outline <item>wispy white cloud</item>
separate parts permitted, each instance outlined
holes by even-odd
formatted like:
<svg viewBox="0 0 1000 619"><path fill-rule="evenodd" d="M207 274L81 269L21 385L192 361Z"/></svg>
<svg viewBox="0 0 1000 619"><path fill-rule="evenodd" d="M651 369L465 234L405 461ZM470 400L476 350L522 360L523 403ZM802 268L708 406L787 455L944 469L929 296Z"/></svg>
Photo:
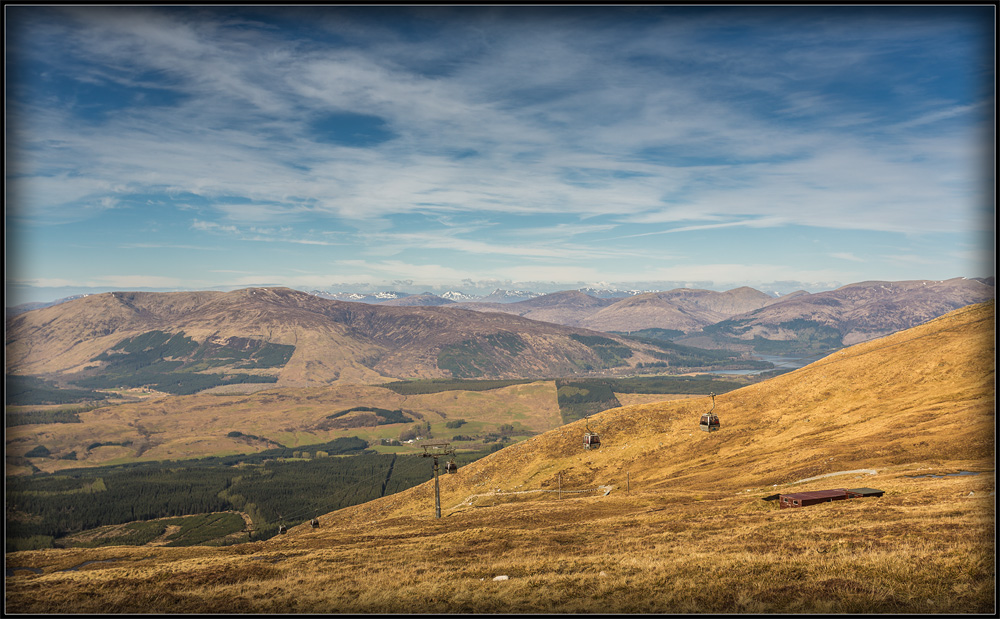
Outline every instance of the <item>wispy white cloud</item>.
<svg viewBox="0 0 1000 619"><path fill-rule="evenodd" d="M727 228L758 228L779 227L790 223L790 219L786 217L765 217L761 218L748 219L718 223L674 227L656 231L626 235L618 238L632 238L656 235L720 229ZM652 214L633 220L633 223L659 223L677 221L669 216Z"/></svg>
<svg viewBox="0 0 1000 619"><path fill-rule="evenodd" d="M190 99L174 108L140 110L109 122L114 129L73 127L72 116L39 131L61 136L90 165L78 167L87 178L128 179L133 190L162 188L214 198L236 196L256 201L242 204L214 203L211 208L233 222L266 222L321 213L362 219L418 209L539 213L620 214L638 218L663 210L664 199L687 193L691 220L720 214L789 211L799 224L839 227L845 224L827 216L829 203L860 204L870 218L846 217L852 227L916 231L939 228L928 198L908 205L925 216L900 216L897 206L901 192L954 201L964 196L943 188L928 171L948 163L938 157L901 167L894 160L933 155L910 141L876 148L878 135L847 140L831 134L832 122L791 129L744 110L738 102L707 97L709 77L657 74L651 67L635 68L612 51L611 40L571 28L536 39L544 24L521 34L507 30L499 45L448 75L424 75L398 63L412 48L397 40L395 57L358 49L293 51L287 42L260 31L233 35L224 22L157 15L152 21L119 10L100 13L76 12L83 27L72 39L95 59L120 64L127 57L131 71L164 71ZM309 118L330 109L373 113L386 120L398 138L365 150L317 142L307 132ZM565 179L565 161L584 158L596 169L638 171L643 177L606 177L585 185ZM721 165L693 167L658 161L644 153L652 147L725 159ZM40 200L57 206L96 192L69 191L69 178L35 177L49 187L66 188L61 198ZM644 46L666 60L690 57L674 45L655 46L651 35ZM556 92L527 105L521 98L533 88ZM477 155L457 162L446 153L473 150ZM846 64L853 67L865 58L863 47L843 52L859 55ZM243 124L224 117L221 111L248 115ZM732 62L736 56L721 54L713 62ZM821 194L824 205L810 209Z"/></svg>
<svg viewBox="0 0 1000 619"><path fill-rule="evenodd" d="M223 225L213 222L198 220L194 220L191 225L191 229L195 230L206 231L221 232L233 234L237 234L241 231L236 226L230 225Z"/></svg>
<svg viewBox="0 0 1000 619"><path fill-rule="evenodd" d="M844 260L856 262L865 262L865 259L858 257L852 253L848 252L835 252L828 254L832 257L840 260Z"/></svg>
<svg viewBox="0 0 1000 619"><path fill-rule="evenodd" d="M740 281L759 285L764 282L786 281L813 282L835 283L836 286L842 283L843 272L832 268L820 269L801 268L793 265L780 265L761 263L753 264L732 263L728 264L707 264L687 265L676 267L657 267L645 273L644 279L652 281L693 281L713 282L713 285L739 285Z"/></svg>
<svg viewBox="0 0 1000 619"><path fill-rule="evenodd" d="M436 286L446 288L464 280L470 283L479 282L481 287L497 286L503 283L509 286L515 283L534 282L547 282L550 286L556 283L600 281L601 271L590 266L567 265L503 266L491 269L471 268L462 268L437 264L422 264L393 260L373 262L362 260L344 260L337 263L338 273L354 273L356 281L375 281L399 278L417 282L421 285ZM326 276L324 286L339 276ZM317 281L315 277L308 277L309 282Z"/></svg>
<svg viewBox="0 0 1000 619"><path fill-rule="evenodd" d="M983 103L979 102L971 105L953 105L940 109L930 111L918 117L894 124L889 129L897 131L935 123L946 120L969 115L970 113L980 111L984 107Z"/></svg>
<svg viewBox="0 0 1000 619"><path fill-rule="evenodd" d="M222 251L222 248L216 246L204 245L177 244L155 243L143 243L125 243L118 245L122 249L175 249L186 250L209 251Z"/></svg>
<svg viewBox="0 0 1000 619"><path fill-rule="evenodd" d="M59 7L28 23L15 60L39 72L10 91L9 215L35 227L85 221L127 211L188 222L192 233L227 239L330 249L329 262L340 260L339 246L404 272L403 252L459 252L480 270L489 260L509 261L497 278L520 278L533 269L594 281L629 258L649 258L650 246L616 245L619 240L800 227L903 235L965 235L982 227L982 212L993 205L982 178L983 100L938 91L933 76L972 64L967 23L892 14L813 20L802 14L659 10L588 12L429 9L420 19L426 29L407 32L357 11L301 7L280 14L309 20L287 31L259 10L135 7ZM364 143L317 129L335 113L375 119L384 133ZM869 253L839 248L827 254L855 264L874 264ZM199 244L156 239L117 246L191 249ZM774 279L832 280L831 273L788 273L777 267ZM413 216L437 221L409 228L397 218ZM664 246L656 257L673 260L681 252ZM435 274L434 267L414 265L413 273Z"/></svg>
<svg viewBox="0 0 1000 619"><path fill-rule="evenodd" d="M188 285L186 279L164 276L136 275L104 275L83 279L55 278L17 279L13 281L24 286L45 288L76 287L87 287L116 289L139 288L175 288Z"/></svg>
<svg viewBox="0 0 1000 619"><path fill-rule="evenodd" d="M224 235L230 238L242 241L247 241L277 243L289 243L307 245L330 246L337 246L344 245L344 242L337 242L316 238L300 238L296 236L297 232L292 228L288 227L278 228L270 228L255 226L248 226L242 229L238 226L198 220L194 220L189 228L194 230Z"/></svg>

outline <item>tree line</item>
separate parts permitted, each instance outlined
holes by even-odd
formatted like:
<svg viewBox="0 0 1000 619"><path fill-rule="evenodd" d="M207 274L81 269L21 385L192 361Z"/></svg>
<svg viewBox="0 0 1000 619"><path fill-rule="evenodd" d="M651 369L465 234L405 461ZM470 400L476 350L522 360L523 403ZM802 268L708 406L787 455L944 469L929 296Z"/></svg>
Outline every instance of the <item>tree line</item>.
<svg viewBox="0 0 1000 619"><path fill-rule="evenodd" d="M274 457L262 462L254 457L209 458L184 462L156 462L69 470L58 473L7 478L7 510L6 551L52 547L60 537L106 525L232 510L248 513L253 521L253 531L248 531L247 539L265 539L277 533L279 525L291 526L326 513L410 488L432 478L432 463L418 455L397 455L367 452L343 457L330 457L301 461ZM459 453L455 459L461 466L490 452Z"/></svg>

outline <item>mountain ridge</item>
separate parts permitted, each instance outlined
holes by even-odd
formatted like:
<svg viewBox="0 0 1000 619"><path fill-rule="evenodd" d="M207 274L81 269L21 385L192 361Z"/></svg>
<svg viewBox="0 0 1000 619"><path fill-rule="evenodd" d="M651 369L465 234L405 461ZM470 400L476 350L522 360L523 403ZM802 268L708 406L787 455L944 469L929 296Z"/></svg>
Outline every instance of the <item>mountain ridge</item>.
<svg viewBox="0 0 1000 619"><path fill-rule="evenodd" d="M821 293L796 293L776 298L746 286L723 292L687 289L638 294L619 299L594 297L581 291L565 291L503 304L453 303L441 298L442 306L410 305L425 295L409 295L378 304L337 301L286 288L249 288L235 291L153 292L114 292L88 296L15 315L6 321L8 340L6 347L8 373L39 375L92 374L100 369L93 362L125 339L156 331L184 336L213 349L213 356L198 372L227 372L220 351L236 340L297 347L281 368L267 370L259 363L242 364L244 380L259 381L270 375L282 385L304 385L340 380L377 382L396 378L474 377L511 378L569 375L606 370L629 371L644 366L664 366L665 351L655 341L617 336L650 328L654 338L687 346L773 354L822 353L920 324L959 307L994 298L990 280L955 279L942 281L861 282Z"/></svg>
<svg viewBox="0 0 1000 619"><path fill-rule="evenodd" d="M516 378L538 375L575 375L614 366L626 368L655 360L656 347L589 330L547 323L507 314L475 312L452 305L399 307L328 300L286 288L250 288L231 292L164 293L105 293L17 315L7 321L7 372L17 374L62 374L95 370L94 360L126 339L157 331L183 335L197 343L213 342L221 346L235 337L296 348L278 375L279 385L323 383L335 380L372 381L405 378L468 377Z"/></svg>
<svg viewBox="0 0 1000 619"><path fill-rule="evenodd" d="M875 280L846 285L831 291L780 298L760 309L732 316L712 326L712 332L718 335L744 341L757 337L772 340L794 340L798 335L783 328L792 321L805 321L830 330L838 345L850 345L879 337L926 322L958 308L992 299L996 289L986 281L954 278L941 281L917 280L894 282Z"/></svg>

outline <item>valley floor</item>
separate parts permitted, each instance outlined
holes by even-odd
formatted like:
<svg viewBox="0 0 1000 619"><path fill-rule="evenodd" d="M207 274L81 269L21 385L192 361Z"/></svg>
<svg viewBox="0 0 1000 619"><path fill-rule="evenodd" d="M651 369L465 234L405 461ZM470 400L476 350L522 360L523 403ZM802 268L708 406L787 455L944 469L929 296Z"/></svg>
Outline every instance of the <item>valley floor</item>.
<svg viewBox="0 0 1000 619"><path fill-rule="evenodd" d="M558 499L552 493L522 500L512 496L486 506L445 508L441 519L434 518L432 503L426 515L377 517L374 510L350 508L326 516L317 530L305 524L271 540L222 548L123 547L32 551L7 554L6 613L834 613L995 613L995 476L988 461L910 465L775 488L736 488L723 482L714 491L646 491L617 488L608 495ZM885 489L886 495L784 510L761 497L774 493L859 486ZM979 470L977 475L913 478L918 474Z"/></svg>

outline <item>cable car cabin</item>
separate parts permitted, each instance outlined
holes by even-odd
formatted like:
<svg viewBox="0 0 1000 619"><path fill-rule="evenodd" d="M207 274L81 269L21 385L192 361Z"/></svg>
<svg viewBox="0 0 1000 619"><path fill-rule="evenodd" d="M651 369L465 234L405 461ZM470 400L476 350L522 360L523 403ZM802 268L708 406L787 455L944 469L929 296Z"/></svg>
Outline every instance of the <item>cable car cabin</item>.
<svg viewBox="0 0 1000 619"><path fill-rule="evenodd" d="M720 422L718 416L712 413L706 413L701 416L700 425L700 429L707 432L716 431L720 429Z"/></svg>
<svg viewBox="0 0 1000 619"><path fill-rule="evenodd" d="M314 528L318 528L319 526L319 522L317 518L313 518L310 522L311 526Z"/></svg>
<svg viewBox="0 0 1000 619"><path fill-rule="evenodd" d="M287 527L286 529L285 525L279 525L278 529L278 533L281 534L285 534L287 531Z"/></svg>
<svg viewBox="0 0 1000 619"><path fill-rule="evenodd" d="M600 446L600 439L598 433L587 432L584 436L584 447L587 449L598 449Z"/></svg>
<svg viewBox="0 0 1000 619"><path fill-rule="evenodd" d="M707 432L717 431L720 427L720 422L718 416L713 412L715 407L715 395L713 391L710 395L712 399L712 408L701 416L700 423L700 429Z"/></svg>
<svg viewBox="0 0 1000 619"><path fill-rule="evenodd" d="M450 474L457 472L458 467L454 460L450 460L445 466L445 471Z"/></svg>

